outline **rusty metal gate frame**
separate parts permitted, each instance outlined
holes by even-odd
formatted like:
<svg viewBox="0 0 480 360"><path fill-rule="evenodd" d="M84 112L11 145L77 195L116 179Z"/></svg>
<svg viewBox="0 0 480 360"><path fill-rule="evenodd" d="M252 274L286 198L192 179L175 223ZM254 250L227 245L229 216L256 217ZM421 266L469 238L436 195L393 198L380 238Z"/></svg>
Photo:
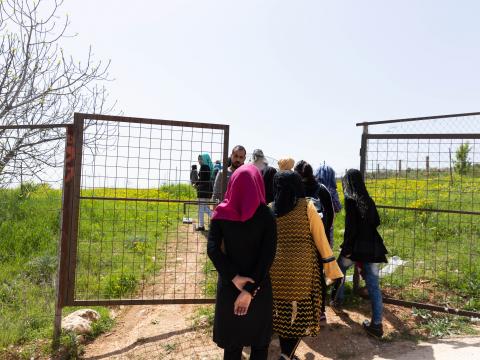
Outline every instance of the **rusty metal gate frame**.
<svg viewBox="0 0 480 360"><path fill-rule="evenodd" d="M369 134L369 126L374 125L380 125L440 119L474 116L479 116L480 112L474 112L472 113L465 113L412 118L356 123L357 127L362 127L363 131L361 136L360 159L360 170L365 180L366 177L366 168L368 148L368 140L371 139L480 139L480 133L457 133L415 134L405 133L407 134ZM418 302L403 300L396 298L390 297L383 295L383 302L404 307L424 309L432 311L440 312L463 316L476 317L480 316L480 311L470 311L450 307ZM426 209L428 208L413 209L408 207L389 206L380 204L376 204L377 208L403 210L417 210L432 212L442 212L480 216L480 212L456 210ZM353 281L354 287L354 291L358 294L359 286L359 275L355 266L355 272Z"/></svg>
<svg viewBox="0 0 480 360"><path fill-rule="evenodd" d="M156 125L160 125L223 130L223 163L227 165L228 159L229 133L229 125L214 124L180 121L114 116L94 114L74 113L74 125L67 125L63 194L62 227L60 250L58 282L58 310L65 306L124 305L176 304L200 304L213 303L215 299L144 299L100 300L74 300L77 253L76 255L79 225L79 207L81 198L80 194L82 159L83 133L85 120L93 120ZM171 200L153 199L157 202L175 202L187 205L193 202L186 200ZM223 174L223 194L226 188L227 166L223 166ZM109 200L123 200L128 201L139 199L119 198L109 198Z"/></svg>

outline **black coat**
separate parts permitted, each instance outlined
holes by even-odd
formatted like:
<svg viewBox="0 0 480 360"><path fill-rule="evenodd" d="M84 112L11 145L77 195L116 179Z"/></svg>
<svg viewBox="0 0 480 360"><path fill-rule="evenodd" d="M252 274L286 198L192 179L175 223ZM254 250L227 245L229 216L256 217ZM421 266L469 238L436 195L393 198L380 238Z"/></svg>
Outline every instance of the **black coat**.
<svg viewBox="0 0 480 360"><path fill-rule="evenodd" d="M211 177L211 171L209 166L205 164L200 166L200 170L198 175L199 179L196 183L197 194L197 198L201 198L210 199L212 196L213 187Z"/></svg>
<svg viewBox="0 0 480 360"><path fill-rule="evenodd" d="M267 204L268 204L274 200L273 187L273 179L277 171L276 169L272 167L267 165L263 171L263 176L265 188L265 192L266 200Z"/></svg>
<svg viewBox="0 0 480 360"><path fill-rule="evenodd" d="M376 229L380 224L380 219L375 205L372 200L365 217L363 219L360 213L357 204L354 200L345 198L345 226L344 241L341 246L341 255L344 256L350 255L349 258L354 261L376 263L387 262L386 255L388 252L385 246L382 238Z"/></svg>
<svg viewBox="0 0 480 360"><path fill-rule="evenodd" d="M207 248L208 254L219 274L218 280L213 335L213 340L222 348L254 345L259 346L265 346L269 344L272 333L272 307L273 299L269 271L275 255L276 245L276 224L273 213L266 205L260 205L253 217L245 222L222 220L211 220ZM238 316L234 314L234 302L240 293L231 280L237 275L252 277L256 284L248 284L244 289L252 293L257 291L245 316ZM222 251L222 240L224 245L224 251Z"/></svg>

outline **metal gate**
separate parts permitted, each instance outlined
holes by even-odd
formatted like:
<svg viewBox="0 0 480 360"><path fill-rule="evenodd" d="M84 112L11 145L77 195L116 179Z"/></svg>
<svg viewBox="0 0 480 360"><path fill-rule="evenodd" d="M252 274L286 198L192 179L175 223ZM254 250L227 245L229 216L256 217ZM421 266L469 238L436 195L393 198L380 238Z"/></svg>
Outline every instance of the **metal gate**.
<svg viewBox="0 0 480 360"><path fill-rule="evenodd" d="M85 114L75 114L73 125L68 127L65 168L59 290L59 306L82 305L209 303L214 302L216 279L216 273L206 254L206 233L195 231L193 227L197 219L198 202L195 188L190 183L191 166L197 163L198 154L209 153L212 159L227 165L228 151L229 125L223 125ZM223 166L224 185L227 166Z"/></svg>
<svg viewBox="0 0 480 360"><path fill-rule="evenodd" d="M382 221L381 232L389 252L390 263L381 272L385 302L405 306L423 308L468 316L479 316L480 309L480 113L470 113L427 117L359 123L363 128L361 144L361 168L370 194L377 204Z"/></svg>

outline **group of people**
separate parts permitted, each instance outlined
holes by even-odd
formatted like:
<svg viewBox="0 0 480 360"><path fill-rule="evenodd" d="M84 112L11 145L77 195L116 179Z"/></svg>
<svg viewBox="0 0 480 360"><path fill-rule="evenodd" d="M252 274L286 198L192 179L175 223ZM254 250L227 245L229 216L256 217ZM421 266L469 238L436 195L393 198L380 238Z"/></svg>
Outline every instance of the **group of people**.
<svg viewBox="0 0 480 360"><path fill-rule="evenodd" d="M282 359L296 359L295 352L302 337L318 335L322 322L326 322L325 307L328 285L333 284L330 305L339 310L344 299L344 279L347 269L357 264L366 283L372 306L372 319L363 323L364 330L370 335L382 338L382 297L379 285L379 263L386 262L387 251L377 230L380 221L374 202L368 194L361 173L354 169L349 170L342 180L345 214L345 234L338 259L333 254L333 222L335 214L342 209L336 188L335 172L324 164L314 174L312 166L303 160L296 163L290 158L278 160L278 170L269 166L261 150L254 150L251 163L245 165L246 152L244 147L238 145L232 149L231 162L227 171L227 189L222 202L217 205L212 213L207 204L202 213L211 214L207 248L208 254L219 274L217 288L213 339L224 351L224 359L241 359L243 347L251 346L250 359L267 359L269 345L273 332L279 335ZM203 154L199 157L200 169L196 183L199 201L207 202L210 198L199 182L208 179L213 198L215 185L221 187L221 171L214 178L212 161ZM203 221L199 220L199 230L205 230Z"/></svg>
<svg viewBox="0 0 480 360"><path fill-rule="evenodd" d="M195 229L197 231L205 231L204 218L206 214L210 218L212 214L209 204L210 202L219 203L222 199L223 179L222 166L220 161L216 161L214 165L208 152L198 155L199 170L196 165L192 165L190 173L190 183L196 188L199 205L198 214L198 224ZM230 156L227 171L227 181L235 170L244 164L246 159L246 149L240 145L234 147Z"/></svg>

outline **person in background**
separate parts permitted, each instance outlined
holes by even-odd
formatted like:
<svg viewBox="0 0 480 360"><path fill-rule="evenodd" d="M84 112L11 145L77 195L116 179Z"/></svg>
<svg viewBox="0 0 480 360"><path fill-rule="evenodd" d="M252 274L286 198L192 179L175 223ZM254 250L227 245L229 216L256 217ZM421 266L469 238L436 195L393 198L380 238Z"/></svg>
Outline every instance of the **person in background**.
<svg viewBox="0 0 480 360"><path fill-rule="evenodd" d="M246 157L246 149L241 145L236 145L232 150L232 152L229 158L229 162L230 164L227 169L227 185L231 175L232 175L234 171L244 164ZM213 188L213 200L218 202L221 201L223 186L222 179L223 181L223 172L219 171L216 175Z"/></svg>
<svg viewBox="0 0 480 360"><path fill-rule="evenodd" d="M273 181L274 177L277 172L277 171L274 167L267 165L263 171L262 175L264 180L266 195L266 199L267 203L271 203L274 199L273 186Z"/></svg>
<svg viewBox="0 0 480 360"><path fill-rule="evenodd" d="M211 211L208 204L212 195L212 188L213 166L210 156L207 152L198 156L198 160L200 167L198 174L198 181L196 182L197 196L199 204L198 217L198 226L194 229L197 231L205 231L204 220L204 213L209 217L211 216Z"/></svg>
<svg viewBox="0 0 480 360"><path fill-rule="evenodd" d="M215 182L216 178L216 177L218 173L222 170L222 165L220 160L216 160L214 164L214 167L213 178Z"/></svg>
<svg viewBox="0 0 480 360"><path fill-rule="evenodd" d="M330 237L330 230L333 226L334 212L332 201L330 194L326 187L318 183L313 175L313 169L310 164L303 160L299 160L293 170L301 176L305 192L306 197L312 200L316 207L318 212L321 213L323 223L328 241L332 249L332 243ZM324 275L321 278L321 290L322 296L320 322L322 323L326 323L327 284Z"/></svg>
<svg viewBox="0 0 480 360"><path fill-rule="evenodd" d="M279 338L282 355L281 359L294 359L294 354L301 338L305 336L316 336L320 329L320 299L321 273L320 260L323 264L323 269L325 277L331 280L342 279L343 275L337 264L327 240L322 221L313 203L305 198L304 190L300 176L295 172L286 170L278 172L274 178L274 201L271 205L276 216L277 226L277 252L270 273L272 281L273 295L273 327Z"/></svg>
<svg viewBox="0 0 480 360"><path fill-rule="evenodd" d="M313 174L313 169L311 165L302 159L295 166L294 171L298 173L302 177L302 181L305 187L306 197L320 200L322 207L322 219L324 224L327 237L330 245L333 250L333 240L331 230L334 222L335 212L332 197L328 189L322 184L317 181Z"/></svg>
<svg viewBox="0 0 480 360"><path fill-rule="evenodd" d="M195 187L198 181L198 172L197 165L193 164L195 165L192 165L190 175L190 183Z"/></svg>
<svg viewBox="0 0 480 360"><path fill-rule="evenodd" d="M324 185L328 190L331 196L334 212L336 213L340 212L342 208L337 190L337 186L336 182L335 171L330 166L323 164L316 170L314 175L318 183ZM333 224L329 231L329 239L332 249L334 244L334 228Z"/></svg>
<svg viewBox="0 0 480 360"><path fill-rule="evenodd" d="M252 154L251 163L252 163L262 172L268 164L268 162L265 157L263 151L260 149L255 149Z"/></svg>
<svg viewBox="0 0 480 360"><path fill-rule="evenodd" d="M294 166L295 162L294 159L290 158L280 158L282 159L278 160L279 171L281 171L292 170Z"/></svg>
<svg viewBox="0 0 480 360"><path fill-rule="evenodd" d="M374 202L368 193L361 172L355 169L349 169L342 181L345 203L345 227L344 240L341 246L341 251L337 261L343 273L346 274L347 269L351 267L356 263L360 265L361 274L366 283L371 303L372 311L371 321L365 320L363 326L368 334L379 338L383 337L382 314L383 310L382 295L379 285L379 270L378 263L387 262L386 256L388 252L377 229L380 224L380 219ZM338 308L342 305L344 298L344 284L342 283L338 288L334 286L331 307Z"/></svg>
<svg viewBox="0 0 480 360"><path fill-rule="evenodd" d="M268 165L268 162L264 155L263 151L260 149L254 149L252 156L252 161L262 173L263 179L264 179L266 200L268 204L273 201L273 180L274 176L277 172L276 169Z"/></svg>
<svg viewBox="0 0 480 360"><path fill-rule="evenodd" d="M272 333L272 290L269 272L275 253L277 236L275 218L270 208L266 206L263 180L260 172L254 165L250 164L241 167L233 173L228 184L224 200L216 208L213 215L207 243L207 253L218 272L218 276L213 333L213 341L224 350L224 359L241 360L243 346L251 346L250 360L267 360L268 348Z"/></svg>
<svg viewBox="0 0 480 360"><path fill-rule="evenodd" d="M333 225L335 213L331 195L327 188L322 184L318 183L313 174L313 168L309 163L301 159L295 166L294 171L300 175L305 189L305 196L311 198L320 200L322 207L322 218L325 228L326 234L330 244L331 244L330 234L330 230Z"/></svg>

